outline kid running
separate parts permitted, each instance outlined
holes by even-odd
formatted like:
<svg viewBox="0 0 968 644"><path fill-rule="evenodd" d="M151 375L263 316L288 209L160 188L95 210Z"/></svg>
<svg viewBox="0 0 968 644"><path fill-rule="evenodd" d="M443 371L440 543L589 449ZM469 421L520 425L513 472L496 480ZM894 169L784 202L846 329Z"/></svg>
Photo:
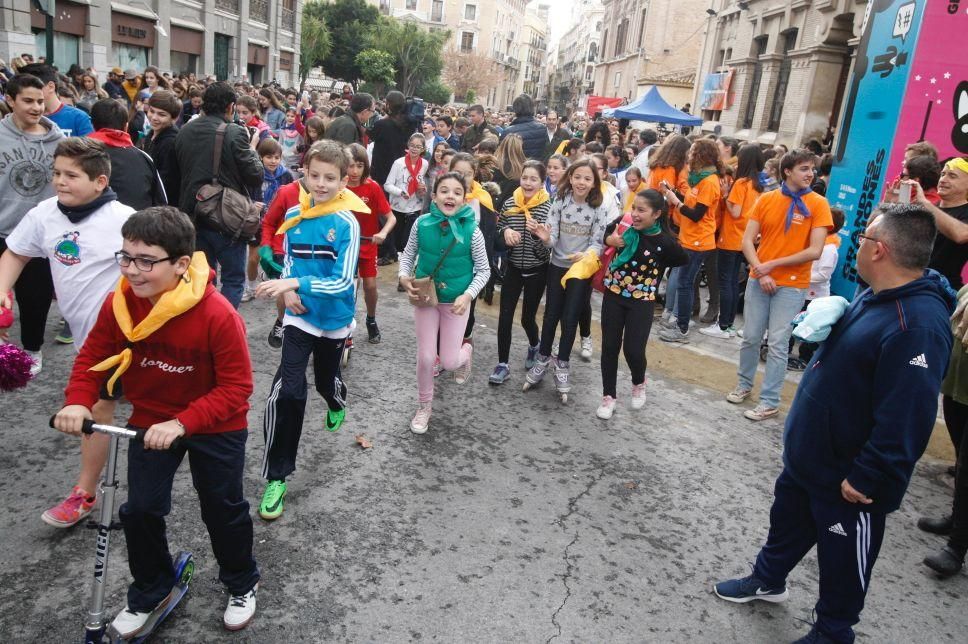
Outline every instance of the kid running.
<svg viewBox="0 0 968 644"><path fill-rule="evenodd" d="M264 175L261 194L261 201L263 205L263 216L279 188L294 181L293 175L282 163L282 147L275 139L267 138L259 143L256 150L261 159L264 170ZM258 284L258 275L260 259L259 246L259 239L254 239L249 246L247 265L247 283L240 301L245 302L252 300Z"/></svg>
<svg viewBox="0 0 968 644"><path fill-rule="evenodd" d="M431 414L434 391L434 366L438 351L444 368L454 372L457 385L466 382L470 375L473 345L462 342L471 303L488 281L490 273L483 236L474 219L474 212L465 202L466 185L462 174L450 172L438 177L433 191L434 197L429 213L421 216L412 228L405 248L400 258L399 280L414 306L417 346L418 409L411 422L411 430L418 435L427 431ZM425 299L414 279L429 278L438 303L433 305Z"/></svg>
<svg viewBox="0 0 968 644"><path fill-rule="evenodd" d="M346 189L349 159L342 144L327 140L314 145L306 154L305 182L310 192L300 194L300 204L286 212L285 221L276 234L285 234L285 257L281 278L264 282L257 289L256 296L283 297L286 309L283 321L283 340L281 362L271 386L264 417L265 451L263 474L268 481L259 510L260 517L267 520L277 519L283 512L287 476L293 472L303 424L307 394L306 367L312 354L316 388L329 405L324 427L331 432L338 431L345 417L346 387L341 378L340 365L345 341L355 326L355 282L360 240L360 227L352 211L369 212L368 207L353 193Z"/></svg>
<svg viewBox="0 0 968 644"><path fill-rule="evenodd" d="M378 247L384 243L394 228L396 220L381 188L369 175L369 160L366 150L362 145L354 143L346 147L351 158L348 170L348 189L358 196L363 203L369 207L370 212L353 212L359 223L362 237L368 237L370 241L361 241L358 274L362 278L366 310L366 324L369 342L375 344L381 342L381 333L376 321L376 308L378 296L377 283L377 263ZM381 226L380 219L385 219L385 223Z"/></svg>
<svg viewBox="0 0 968 644"><path fill-rule="evenodd" d="M666 210L665 198L657 191L648 188L637 194L632 202L630 227L620 232L621 216L606 227L605 243L619 250L606 269L603 282L604 290L602 309L602 348L601 365L603 384L603 400L597 411L598 418L606 420L612 417L617 401L616 385L619 350L623 348L626 361L632 373L631 407L640 410L645 404L646 345L652 324L658 283L666 267L686 264L687 256L673 234L660 225Z"/></svg>
<svg viewBox="0 0 968 644"><path fill-rule="evenodd" d="M509 359L513 318L522 291L524 296L521 324L528 337L528 348L524 369L530 370L538 353L540 337L536 319L537 309L546 285L549 251L535 234L539 226L546 222L551 206L549 195L542 185L545 179L545 168L539 161L531 160L525 163L521 172L520 186L505 203L497 224L497 233L508 248L508 262L502 286L498 330L498 344L499 362L489 379L490 384L500 385L510 376Z"/></svg>
<svg viewBox="0 0 968 644"><path fill-rule="evenodd" d="M173 477L186 453L222 582L231 594L222 621L227 630L243 629L254 616L260 572L252 555L253 527L243 489L248 400L254 388L244 322L232 306L210 283L212 273L202 252L194 253L194 229L188 217L173 207L150 207L131 216L121 228L122 248L115 255L123 275L112 295L100 307L97 319L74 364L62 408L53 421L59 431L80 436L83 420L90 420L104 382L110 395L120 383L133 408L128 426L147 429L143 442L131 441L128 448L128 498L118 511L125 535L132 581L127 590L127 604L111 625L125 640L138 632L176 584L175 571L167 542L165 516L170 512ZM181 439L177 447L169 449L176 438Z"/></svg>

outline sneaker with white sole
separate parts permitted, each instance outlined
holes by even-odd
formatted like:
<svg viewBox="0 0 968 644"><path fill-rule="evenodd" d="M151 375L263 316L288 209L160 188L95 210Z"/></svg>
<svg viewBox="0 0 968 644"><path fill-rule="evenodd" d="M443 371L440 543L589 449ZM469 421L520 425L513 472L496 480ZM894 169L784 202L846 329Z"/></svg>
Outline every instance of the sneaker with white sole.
<svg viewBox="0 0 968 644"><path fill-rule="evenodd" d="M631 408L637 410L642 409L646 403L646 385L644 382L641 384L632 386L631 401Z"/></svg>
<svg viewBox="0 0 968 644"><path fill-rule="evenodd" d="M746 603L757 600L773 603L783 602L790 597L786 587L770 588L751 575L744 578L732 579L714 584L713 590L717 597L735 603Z"/></svg>
<svg viewBox="0 0 968 644"><path fill-rule="evenodd" d="M32 361L30 372L31 376L35 376L39 374L43 367L43 355L41 351L31 351L27 350L26 352Z"/></svg>
<svg viewBox="0 0 968 644"><path fill-rule="evenodd" d="M242 294L241 299L241 303L249 302L255 298L255 292L253 288L245 287Z"/></svg>
<svg viewBox="0 0 968 644"><path fill-rule="evenodd" d="M589 362L593 355L593 345L591 337L582 337L580 341L580 354L581 358Z"/></svg>
<svg viewBox="0 0 968 644"><path fill-rule="evenodd" d="M472 369L473 344L467 343L468 355L466 362L455 370L454 375L456 384L461 385L465 384L471 375Z"/></svg>
<svg viewBox="0 0 968 644"><path fill-rule="evenodd" d="M717 324L713 324L709 326L699 329L699 333L711 337L719 339L729 339L735 336L728 329L724 330Z"/></svg>
<svg viewBox="0 0 968 644"><path fill-rule="evenodd" d="M751 395L752 391L751 389L744 388L740 386L736 386L733 390L726 395L726 400L733 404L740 404L746 400Z"/></svg>
<svg viewBox="0 0 968 644"><path fill-rule="evenodd" d="M284 336L284 327L281 319L276 319L268 336L267 341L271 348L277 349L282 347Z"/></svg>
<svg viewBox="0 0 968 644"><path fill-rule="evenodd" d="M684 344L690 341L688 331L684 332L677 327L667 328L660 330L659 336L660 340L671 343L680 343Z"/></svg>
<svg viewBox="0 0 968 644"><path fill-rule="evenodd" d="M762 404L758 404L754 409L745 411L744 413L744 417L752 421L761 421L778 415L779 411L777 408Z"/></svg>
<svg viewBox="0 0 968 644"><path fill-rule="evenodd" d="M229 599L228 604L223 616L223 624L225 628L230 631L237 631L246 627L252 619L256 610L256 597L258 589L257 583L250 591L241 595L231 595Z"/></svg>
<svg viewBox="0 0 968 644"><path fill-rule="evenodd" d="M427 431L432 411L432 403L421 403L411 422L411 431L415 434L423 434Z"/></svg>
<svg viewBox="0 0 968 644"><path fill-rule="evenodd" d="M96 496L88 493L81 488L75 485L66 499L57 505L45 511L42 515L42 520L49 525L58 528L68 528L78 523L92 512L96 501Z"/></svg>
<svg viewBox="0 0 968 644"><path fill-rule="evenodd" d="M111 628L119 635L121 639L126 640L137 634L145 625L153 611L144 612L132 611L127 605L115 618L111 624Z"/></svg>
<svg viewBox="0 0 968 644"><path fill-rule="evenodd" d="M597 417L604 420L610 419L613 415L617 400L611 396L605 395L607 396L603 396L602 401L596 412Z"/></svg>

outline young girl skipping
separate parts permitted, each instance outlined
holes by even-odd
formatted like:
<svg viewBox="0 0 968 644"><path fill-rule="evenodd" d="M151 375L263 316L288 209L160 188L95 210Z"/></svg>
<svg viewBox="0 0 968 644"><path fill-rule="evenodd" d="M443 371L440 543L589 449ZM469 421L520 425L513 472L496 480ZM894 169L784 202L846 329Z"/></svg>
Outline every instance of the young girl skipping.
<svg viewBox="0 0 968 644"><path fill-rule="evenodd" d="M414 306L417 346L418 409L411 422L411 430L418 435L428 430L434 392L434 364L438 354L438 334L440 359L444 368L455 373L455 381L462 385L470 376L473 345L462 343L471 303L490 278L490 271L483 236L475 221L473 209L465 203L467 186L462 175L450 171L436 179L430 212L419 217L411 229L407 243L400 258L399 280ZM430 277L439 304L428 307L414 279Z"/></svg>

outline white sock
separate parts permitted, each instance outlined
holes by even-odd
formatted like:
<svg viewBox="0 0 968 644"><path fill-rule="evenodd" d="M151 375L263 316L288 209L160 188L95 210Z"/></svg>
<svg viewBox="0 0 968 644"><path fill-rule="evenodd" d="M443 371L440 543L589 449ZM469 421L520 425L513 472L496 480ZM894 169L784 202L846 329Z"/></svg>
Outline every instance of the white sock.
<svg viewBox="0 0 968 644"><path fill-rule="evenodd" d="M257 287L259 283L257 279L255 280L247 280L247 287L251 290L255 290Z"/></svg>

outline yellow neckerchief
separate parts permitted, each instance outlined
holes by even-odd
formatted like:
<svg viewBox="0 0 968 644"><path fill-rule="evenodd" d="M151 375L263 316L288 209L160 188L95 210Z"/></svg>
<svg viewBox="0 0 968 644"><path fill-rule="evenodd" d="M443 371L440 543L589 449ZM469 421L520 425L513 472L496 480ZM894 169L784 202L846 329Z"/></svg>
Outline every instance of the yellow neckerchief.
<svg viewBox="0 0 968 644"><path fill-rule="evenodd" d="M626 196L623 206L622 214L630 212L634 202L635 198L639 192L630 190ZM641 189L641 181L640 183L639 189Z"/></svg>
<svg viewBox="0 0 968 644"><path fill-rule="evenodd" d="M588 250L583 254L582 258L572 264L560 281L562 288L565 288L567 280L572 279L588 279L594 276L601 267L601 263L597 253L592 250Z"/></svg>
<svg viewBox="0 0 968 644"><path fill-rule="evenodd" d="M531 210L540 206L545 203L550 199L550 195L542 186L529 200L525 201L524 193L522 188L519 187L513 191L514 206L506 210L504 214L524 214L526 219L531 218Z"/></svg>
<svg viewBox="0 0 968 644"><path fill-rule="evenodd" d="M276 235L284 234L288 230L298 225L303 221L320 217L342 211L351 211L366 214L371 212L370 208L353 192L345 188L338 193L336 197L318 205L314 204L311 195L300 186L300 194L299 199L300 213L292 218L286 219L277 231Z"/></svg>
<svg viewBox="0 0 968 644"><path fill-rule="evenodd" d="M130 344L144 340L170 320L193 308L204 296L208 282L210 271L204 252L194 252L186 275L188 279L180 279L175 288L162 294L146 317L135 326L132 321L125 294L130 287L126 278L122 275L114 292L112 307L116 322L129 343L121 352L91 367L90 371L105 371L117 366L116 370L107 382L107 392L113 396L113 388L117 380L130 367L132 360L132 352Z"/></svg>
<svg viewBox="0 0 968 644"><path fill-rule="evenodd" d="M480 204L486 207L490 210L494 211L492 196L484 189L479 182L474 181L470 192L466 196L466 201L470 201L474 199L478 200Z"/></svg>
<svg viewBox="0 0 968 644"><path fill-rule="evenodd" d="M559 145L553 154L563 154L565 148L570 141L570 138L565 138Z"/></svg>

